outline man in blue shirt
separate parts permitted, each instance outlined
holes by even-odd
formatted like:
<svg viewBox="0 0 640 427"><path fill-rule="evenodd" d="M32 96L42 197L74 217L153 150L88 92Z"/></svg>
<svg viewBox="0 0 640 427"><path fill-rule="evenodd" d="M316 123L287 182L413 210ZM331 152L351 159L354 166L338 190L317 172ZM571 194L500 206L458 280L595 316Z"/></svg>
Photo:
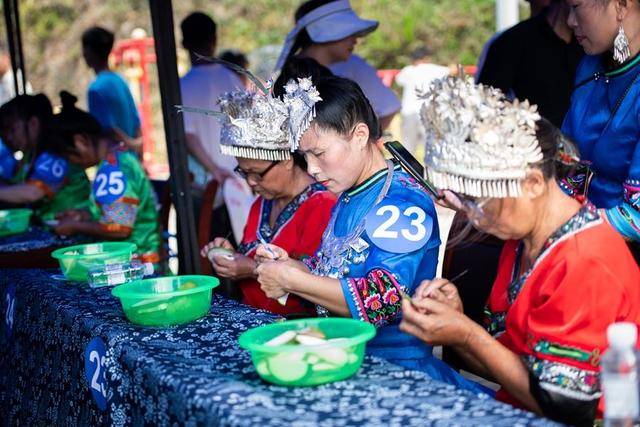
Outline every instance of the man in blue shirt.
<svg viewBox="0 0 640 427"><path fill-rule="evenodd" d="M123 141L129 149L139 152L141 148L141 138L140 119L132 96L127 84L121 76L109 69L108 58L114 43L114 34L100 27L92 27L85 31L82 36L83 55L86 63L96 74L96 78L90 85L88 89L88 105L90 113L99 121L105 131L116 141Z"/></svg>

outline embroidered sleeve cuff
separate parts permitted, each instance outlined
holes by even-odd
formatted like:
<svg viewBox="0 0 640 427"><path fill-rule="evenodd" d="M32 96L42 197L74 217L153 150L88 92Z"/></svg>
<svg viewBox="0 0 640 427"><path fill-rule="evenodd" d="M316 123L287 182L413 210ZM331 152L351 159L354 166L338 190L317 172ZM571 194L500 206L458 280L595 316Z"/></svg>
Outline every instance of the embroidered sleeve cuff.
<svg viewBox="0 0 640 427"><path fill-rule="evenodd" d="M623 203L610 209L606 210L607 219L620 234L629 239L637 241L640 241L640 212L636 210L627 203Z"/></svg>
<svg viewBox="0 0 640 427"><path fill-rule="evenodd" d="M133 229L137 215L139 201L136 199L123 198L108 205L102 205L102 216L99 223L106 224L113 224L120 225L126 228Z"/></svg>
<svg viewBox="0 0 640 427"><path fill-rule="evenodd" d="M377 326L382 326L394 320L399 314L401 310L400 295L401 286L397 281L393 274L382 269L373 269L365 277L359 278L349 278L341 279L342 289L353 318L363 321L371 323Z"/></svg>

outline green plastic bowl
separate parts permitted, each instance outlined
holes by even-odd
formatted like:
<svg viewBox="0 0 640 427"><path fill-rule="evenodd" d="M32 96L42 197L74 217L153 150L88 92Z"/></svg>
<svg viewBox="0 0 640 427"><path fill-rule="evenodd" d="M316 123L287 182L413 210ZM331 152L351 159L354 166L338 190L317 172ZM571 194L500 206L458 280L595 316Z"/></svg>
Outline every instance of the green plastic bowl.
<svg viewBox="0 0 640 427"><path fill-rule="evenodd" d="M345 379L355 374L362 364L366 344L376 333L375 327L371 324L352 319L342 318L310 318L276 323L251 329L239 336L239 345L250 352L254 366L259 376L264 380L271 383L288 386L313 386ZM301 330L309 327L317 328L323 332L327 339L342 338L338 341L316 346L289 344L277 346L265 346L266 342L289 330Z"/></svg>
<svg viewBox="0 0 640 427"><path fill-rule="evenodd" d="M24 208L25 209L14 209L0 210L0 236L5 236L22 233L28 229L31 215L33 210Z"/></svg>
<svg viewBox="0 0 640 427"><path fill-rule="evenodd" d="M136 244L129 242L103 242L71 246L59 249L52 252L52 256L58 260L62 271L65 277L70 280L77 281L87 281L88 277L88 270L94 266L128 262L131 261L133 254L137 248Z"/></svg>
<svg viewBox="0 0 640 427"><path fill-rule="evenodd" d="M111 294L120 299L124 312L128 320L135 324L147 326L169 326L181 324L193 321L207 314L211 305L211 290L219 285L219 280L213 276L190 275L147 279L132 282L115 287Z"/></svg>

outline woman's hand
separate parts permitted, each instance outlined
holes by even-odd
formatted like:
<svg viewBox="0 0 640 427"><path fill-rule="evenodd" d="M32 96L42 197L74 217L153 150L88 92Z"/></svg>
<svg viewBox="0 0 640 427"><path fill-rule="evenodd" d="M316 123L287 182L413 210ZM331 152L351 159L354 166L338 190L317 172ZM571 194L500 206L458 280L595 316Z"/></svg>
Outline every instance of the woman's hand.
<svg viewBox="0 0 640 427"><path fill-rule="evenodd" d="M290 259L288 254L286 250L275 245L269 244L265 246L261 244L257 247L255 259L258 264L270 261L278 260L279 261L287 261Z"/></svg>
<svg viewBox="0 0 640 427"><path fill-rule="evenodd" d="M443 207L451 209L457 212L463 210L463 205L461 200L452 192L448 190L440 190L439 193L442 197L440 199L436 199L435 202L439 205Z"/></svg>
<svg viewBox="0 0 640 427"><path fill-rule="evenodd" d="M233 245L226 239L221 237L217 237L211 242L210 242L201 249L200 255L204 258L208 258L209 251L214 248L223 248L235 252Z"/></svg>
<svg viewBox="0 0 640 427"><path fill-rule="evenodd" d="M256 277L255 271L257 264L252 258L237 253L231 258L227 258L227 255L216 255L211 259L212 265L216 272L219 276L236 280L244 279L252 277Z"/></svg>
<svg viewBox="0 0 640 427"><path fill-rule="evenodd" d="M463 313L463 304L461 300L456 286L446 279L440 278L432 280L427 280L423 281L414 293L414 301L420 301L426 298L431 298L442 303L447 305L460 313Z"/></svg>
<svg viewBox="0 0 640 427"><path fill-rule="evenodd" d="M403 299L402 304L403 316L399 328L403 331L416 337L428 344L437 345L449 345L465 347L473 334L475 325L472 320L448 305L431 298L425 298L418 301L411 301Z"/></svg>
<svg viewBox="0 0 640 427"><path fill-rule="evenodd" d="M56 213L55 219L62 221L68 220L77 221L89 221L91 220L89 212L85 210L79 209L70 209L63 212Z"/></svg>
<svg viewBox="0 0 640 427"><path fill-rule="evenodd" d="M273 299L278 299L291 291L287 287L288 279L295 270L300 270L295 261L291 260L286 261L265 261L259 264L256 270L257 275L257 279L261 286L260 286L266 296Z"/></svg>
<svg viewBox="0 0 640 427"><path fill-rule="evenodd" d="M62 219L54 228L53 226L53 231L57 234L61 236L69 236L77 234L79 221L72 219Z"/></svg>

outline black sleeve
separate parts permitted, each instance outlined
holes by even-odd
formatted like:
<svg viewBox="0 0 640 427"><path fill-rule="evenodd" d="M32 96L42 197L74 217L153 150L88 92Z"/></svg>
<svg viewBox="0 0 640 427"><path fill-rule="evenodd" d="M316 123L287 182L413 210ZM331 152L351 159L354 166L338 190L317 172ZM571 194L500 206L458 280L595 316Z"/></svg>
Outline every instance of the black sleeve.
<svg viewBox="0 0 640 427"><path fill-rule="evenodd" d="M508 31L496 38L489 48L486 58L478 79L478 83L494 87L500 89L506 94L514 87L515 82L518 57L518 50L512 33Z"/></svg>
<svg viewBox="0 0 640 427"><path fill-rule="evenodd" d="M599 398L595 398L591 400L582 400L569 397L560 393L543 389L540 385L539 379L529 370L530 392L540 407L544 416L553 420L566 424L580 426L593 426L594 421Z"/></svg>

